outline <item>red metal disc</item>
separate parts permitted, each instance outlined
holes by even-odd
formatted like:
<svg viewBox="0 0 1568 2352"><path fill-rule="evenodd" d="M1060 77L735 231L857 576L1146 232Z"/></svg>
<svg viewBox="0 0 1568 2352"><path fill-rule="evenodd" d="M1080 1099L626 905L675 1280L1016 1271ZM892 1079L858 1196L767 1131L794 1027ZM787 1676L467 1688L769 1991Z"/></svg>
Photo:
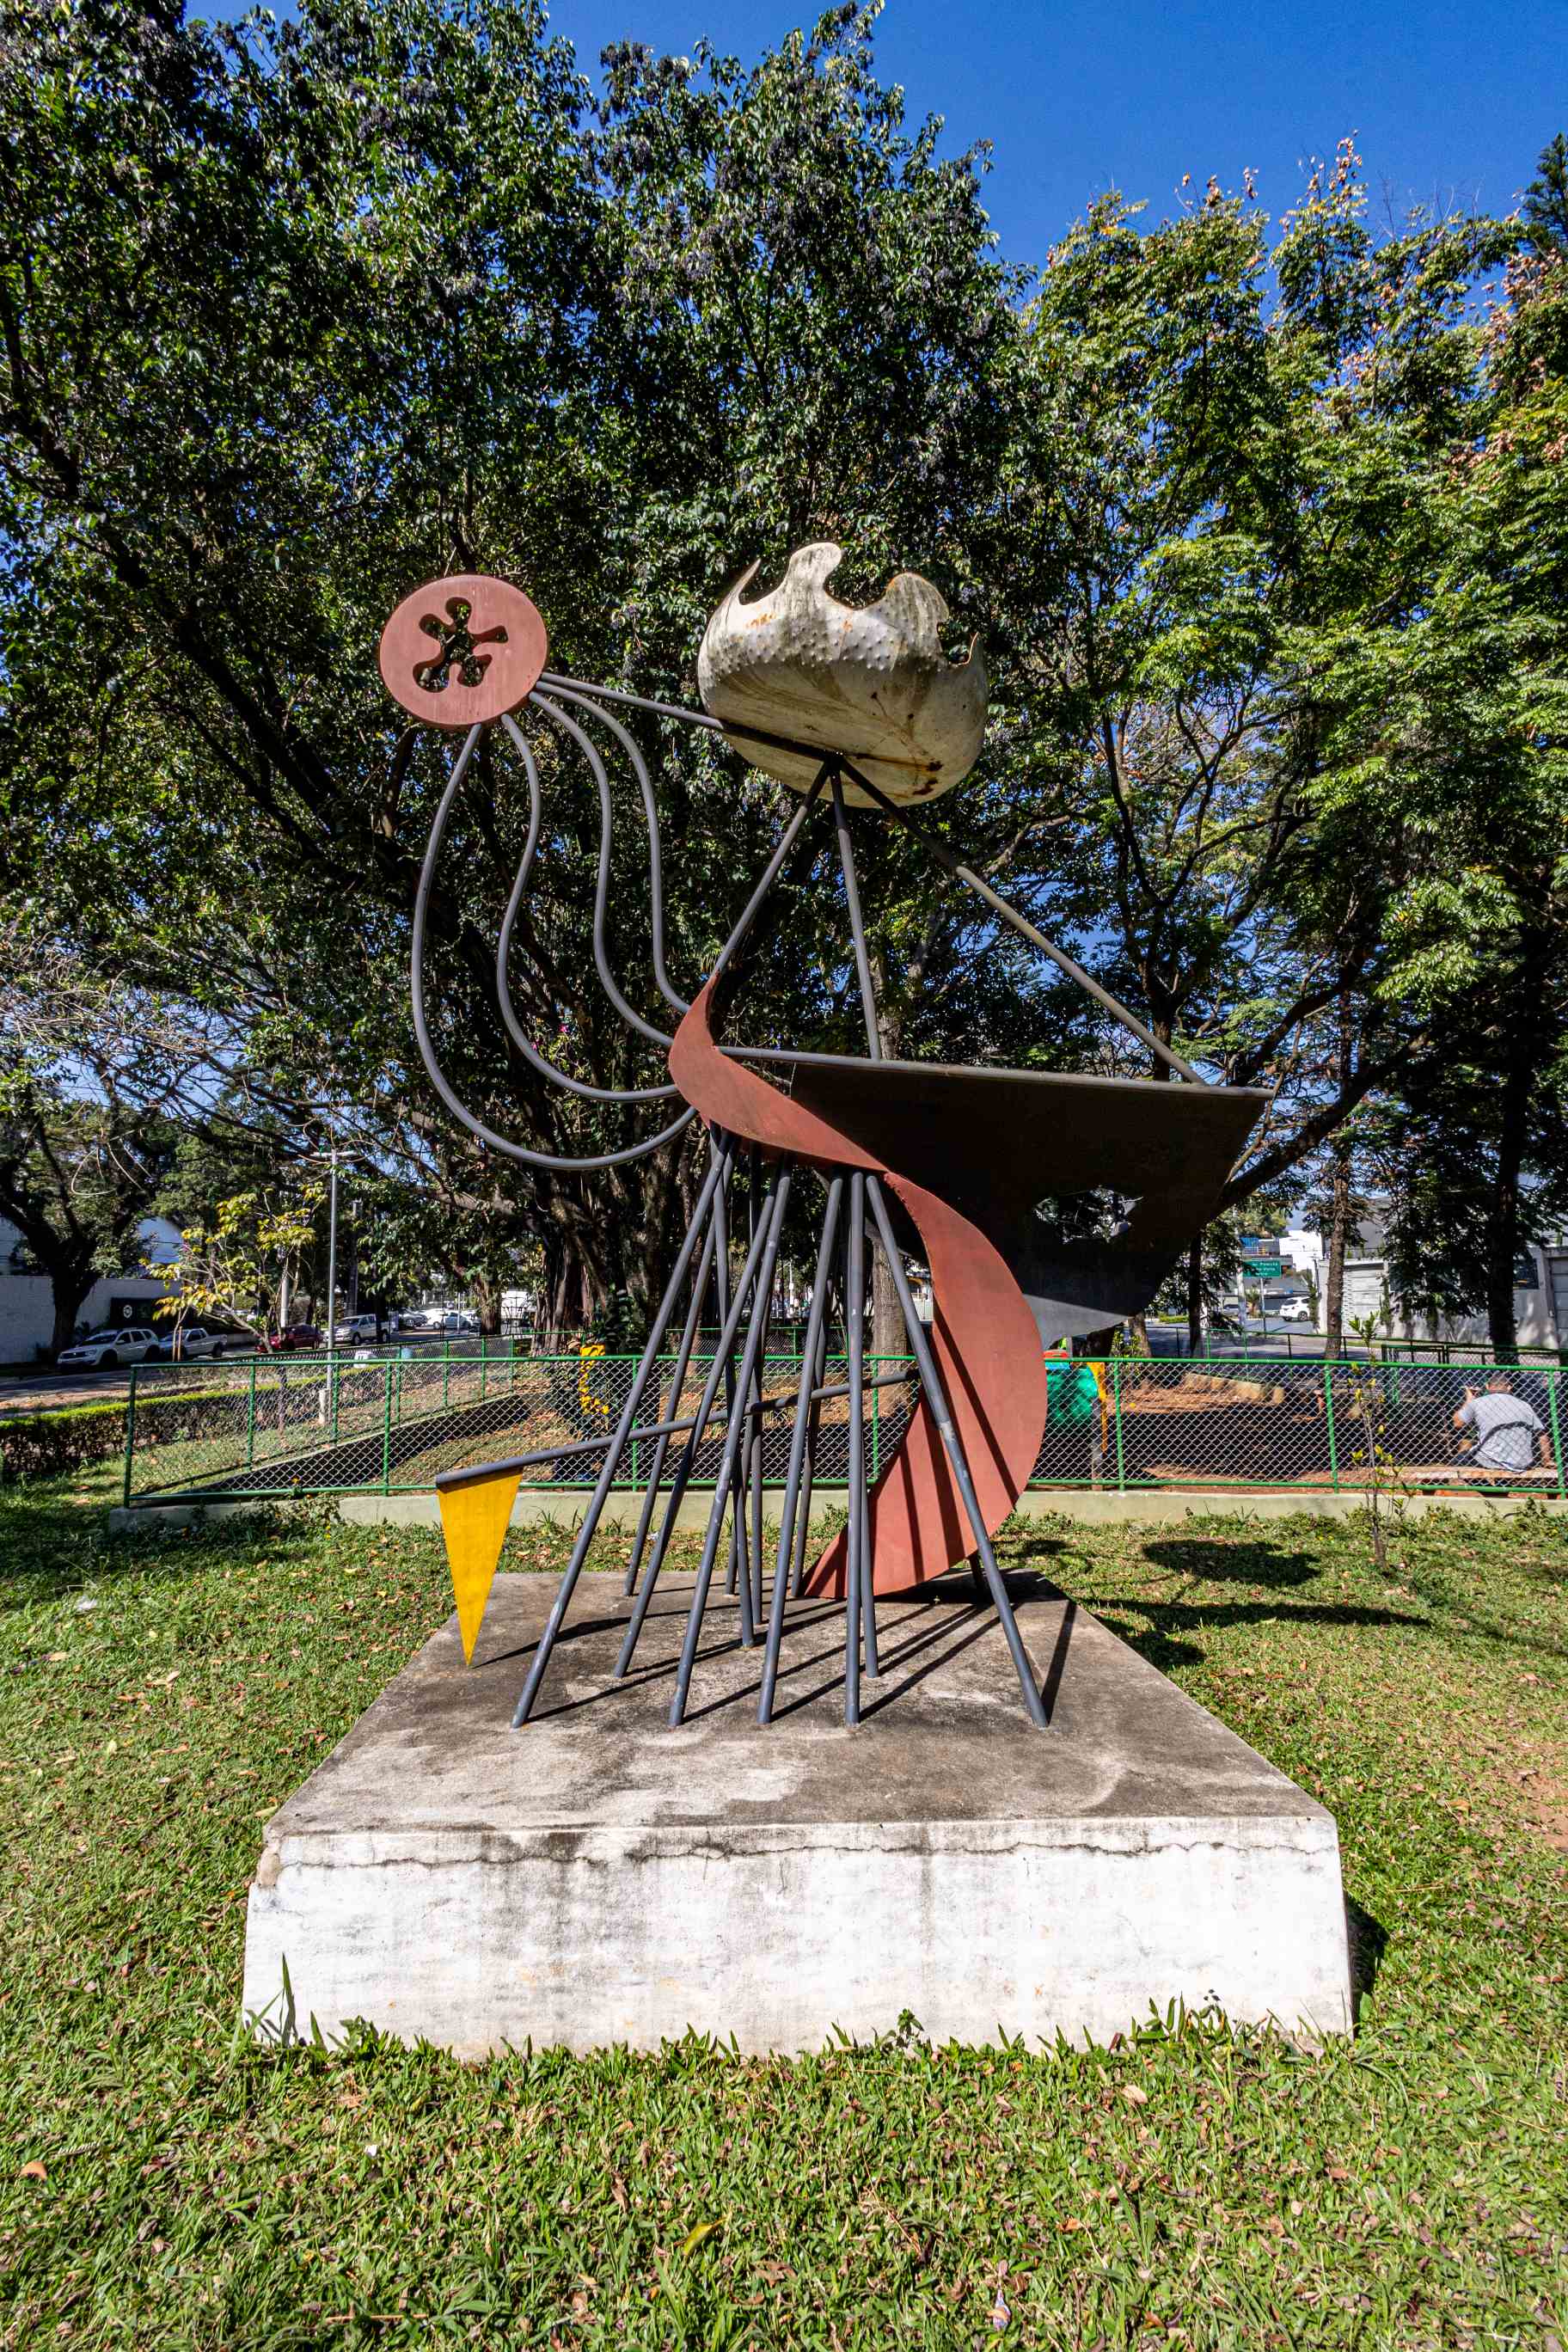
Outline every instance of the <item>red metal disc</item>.
<svg viewBox="0 0 1568 2352"><path fill-rule="evenodd" d="M510 583L489 575L462 574L431 582L401 600L384 629L379 645L379 667L389 694L414 719L449 731L463 731L479 723L489 723L519 708L537 681L547 658L547 634L541 614L529 598Z"/></svg>

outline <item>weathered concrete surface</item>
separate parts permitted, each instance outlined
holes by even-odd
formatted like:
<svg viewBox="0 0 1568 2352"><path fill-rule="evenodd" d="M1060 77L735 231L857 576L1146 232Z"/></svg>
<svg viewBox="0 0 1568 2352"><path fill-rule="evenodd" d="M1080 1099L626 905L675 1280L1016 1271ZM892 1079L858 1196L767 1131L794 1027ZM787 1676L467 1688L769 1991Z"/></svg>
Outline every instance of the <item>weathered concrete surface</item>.
<svg viewBox="0 0 1568 2352"><path fill-rule="evenodd" d="M1026 1491L1016 1507L1015 1517L1027 1520L1058 1517L1084 1525L1165 1525L1214 1517L1260 1521L1301 1517L1345 1520L1366 1507L1364 1494L1356 1491L1196 1488L1101 1490L1058 1488ZM1494 1494L1479 1492L1412 1493L1401 1498L1406 1517L1448 1512L1464 1518L1509 1517L1527 1509L1568 1517L1568 1501L1534 1493ZM184 1527L200 1521L289 1507L289 1497L280 1496L209 1504L178 1500L111 1508L107 1515L110 1532L136 1531L155 1525ZM434 1492L388 1495L355 1494L338 1498L339 1516L353 1524L439 1528L439 1516ZM513 1526L577 1527L588 1498L584 1493L544 1487L521 1490L510 1517ZM691 1488L684 1496L676 1525L682 1532L700 1534L706 1527L712 1490ZM641 1492L613 1493L606 1500L603 1523L611 1528L635 1528L641 1510ZM846 1507L846 1489L815 1488L813 1511ZM782 1489L765 1489L770 1499L782 1496Z"/></svg>
<svg viewBox="0 0 1568 2352"><path fill-rule="evenodd" d="M1058 1517L1086 1525L1180 1523L1192 1516L1265 1520L1303 1516L1343 1520L1366 1508L1365 1493L1306 1488L1267 1490L1239 1488L1102 1489L1058 1487L1025 1490L1013 1516L1024 1521ZM1508 1517L1526 1508L1568 1516L1568 1504L1555 1496L1531 1493L1491 1494L1478 1490L1410 1493L1401 1498L1405 1516L1420 1517L1431 1511L1450 1511L1466 1517ZM352 1495L339 1498L340 1516L354 1523L437 1527L440 1521L434 1493L388 1496ZM510 1517L513 1526L547 1524L573 1527L580 1522L587 1496L549 1487L521 1489ZM712 1498L710 1489L687 1491L678 1524L684 1531L702 1533ZM635 1528L641 1509L641 1492L613 1493L605 1504L605 1524ZM847 1507L847 1489L818 1486L814 1490L813 1512ZM782 1498L782 1489L763 1489L766 1499Z"/></svg>
<svg viewBox="0 0 1568 2352"><path fill-rule="evenodd" d="M853 1733L842 1724L842 1614L826 1603L791 1610L774 1724L754 1722L761 1654L735 1649L732 1605L711 1610L684 1727L665 1726L689 1584L662 1584L628 1685L608 1685L626 1610L616 1577L584 1577L531 1724L514 1734L509 1721L554 1580L500 1577L469 1672L450 1620L270 1822L249 1905L244 2007L279 2023L286 1961L299 2030L333 2032L356 2016L473 2054L509 2042L652 2045L693 2025L756 2050L818 2047L836 2025L864 2038L912 2013L935 2038L1109 2034L1176 1998L1321 2033L1349 2027L1349 1967L1336 1830L1328 1813L1089 1615L1037 1578L1013 1579L1021 1627L1052 1718L1047 1733L1029 1727L994 1611L974 1609L966 1577L879 1607L884 1670Z"/></svg>

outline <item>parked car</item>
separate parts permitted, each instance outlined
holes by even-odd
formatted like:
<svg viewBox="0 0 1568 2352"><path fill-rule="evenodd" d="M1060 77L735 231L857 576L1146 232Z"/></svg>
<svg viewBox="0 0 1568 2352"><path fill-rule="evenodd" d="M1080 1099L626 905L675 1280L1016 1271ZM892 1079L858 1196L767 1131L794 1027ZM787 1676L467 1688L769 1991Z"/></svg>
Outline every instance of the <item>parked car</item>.
<svg viewBox="0 0 1568 2352"><path fill-rule="evenodd" d="M1285 1299L1279 1306L1278 1311L1279 1321L1289 1323L1311 1324L1316 1321L1311 1301L1305 1296L1292 1296Z"/></svg>
<svg viewBox="0 0 1568 2352"><path fill-rule="evenodd" d="M268 1352L320 1351L324 1346L323 1335L318 1328L308 1324L292 1324L268 1336L263 1344Z"/></svg>
<svg viewBox="0 0 1568 2352"><path fill-rule="evenodd" d="M61 1351L57 1360L59 1370L108 1370L156 1360L163 1348L159 1333L149 1328L132 1326L103 1328Z"/></svg>
<svg viewBox="0 0 1568 2352"><path fill-rule="evenodd" d="M160 1355L166 1360L219 1360L226 1353L253 1349L258 1344L255 1335L236 1329L218 1329L207 1325L196 1323L184 1326L178 1331L165 1330L160 1336Z"/></svg>
<svg viewBox="0 0 1568 2352"><path fill-rule="evenodd" d="M338 1318L333 1328L332 1337L335 1344L378 1340L380 1337L380 1318L373 1313L360 1313Z"/></svg>

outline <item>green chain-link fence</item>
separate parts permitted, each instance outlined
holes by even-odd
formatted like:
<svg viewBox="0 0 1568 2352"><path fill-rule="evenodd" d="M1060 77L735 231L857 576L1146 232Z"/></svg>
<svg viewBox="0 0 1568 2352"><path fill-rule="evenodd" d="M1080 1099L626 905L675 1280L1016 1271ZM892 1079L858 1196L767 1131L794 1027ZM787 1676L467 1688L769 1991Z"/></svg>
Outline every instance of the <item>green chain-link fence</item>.
<svg viewBox="0 0 1568 2352"><path fill-rule="evenodd" d="M1558 1367L1278 1359L1128 1359L1102 1362L1048 1359L1049 1413L1032 1482L1035 1486L1360 1489L1371 1482L1414 1490L1466 1486L1563 1496L1563 1371ZM444 1351L359 1359L289 1357L132 1370L123 1482L127 1505L198 1493L212 1499L427 1490L437 1471L608 1437L620 1415L637 1360L585 1348L568 1355ZM897 1444L918 1396L912 1365L904 1359L868 1359L864 1440L873 1477ZM769 1354L762 1369L763 1479L783 1482L800 1366L794 1353ZM1453 1419L1469 1391L1484 1389L1495 1371L1508 1383L1521 1433L1510 1441L1481 1447ZM820 1403L816 1482L831 1486L847 1475L848 1403L839 1396ZM646 1425L694 1413L710 1360L694 1358L678 1399L667 1362L639 1416ZM568 1491L593 1486L603 1454L582 1451L524 1473L526 1482ZM650 1470L652 1441L633 1438L616 1465L616 1484L637 1487ZM697 1484L716 1475L721 1433L707 1436L693 1472ZM846 1381L843 1357L828 1357L824 1385Z"/></svg>

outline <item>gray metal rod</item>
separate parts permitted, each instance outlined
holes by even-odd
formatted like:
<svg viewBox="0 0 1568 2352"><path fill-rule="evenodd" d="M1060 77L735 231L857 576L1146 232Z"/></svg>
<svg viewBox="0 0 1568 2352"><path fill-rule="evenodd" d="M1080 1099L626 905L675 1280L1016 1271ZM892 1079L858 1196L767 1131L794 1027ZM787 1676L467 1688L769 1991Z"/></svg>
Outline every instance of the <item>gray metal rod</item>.
<svg viewBox="0 0 1568 2352"><path fill-rule="evenodd" d="M748 1517L750 1447L743 1438L737 1465L736 1486L725 1590L731 1594L737 1593L742 1566L746 1572L745 1589L739 1601L742 1646L752 1647L755 1630L752 1610ZM754 1242L757 1230L760 1161L754 1144L747 1152L746 1213L748 1249ZM750 1414L753 1398L748 1389L735 1408L746 1416Z"/></svg>
<svg viewBox="0 0 1568 2352"><path fill-rule="evenodd" d="M860 1565L865 1511L863 1395L863 1318L865 1216L865 1177L858 1169L851 1174L846 1272L846 1310L849 1404L847 1452L847 1516L845 1553L845 1721L852 1728L859 1722L859 1696L862 1583Z"/></svg>
<svg viewBox="0 0 1568 2352"><path fill-rule="evenodd" d="M1207 1085L1207 1081L1072 959L1015 909L979 876L917 826L908 814L890 800L847 759L839 756L842 772L918 841L948 873L977 893L999 917L1044 954L1163 1061L1192 1084ZM539 682L547 687L572 687L584 693L732 738L741 738L816 757L821 749L735 722L721 722L706 713L546 671Z"/></svg>
<svg viewBox="0 0 1568 2352"><path fill-rule="evenodd" d="M719 1294L721 1307L724 1306L727 1294L729 1239L726 1189L719 1203L721 1285ZM728 1589L734 1589L743 1536L740 1514L731 1518L727 1580ZM730 1351L726 1349L722 1372L726 1426L734 1416L736 1408L736 1390ZM755 1239L753 1228L748 1234L748 1246Z"/></svg>
<svg viewBox="0 0 1568 2352"><path fill-rule="evenodd" d="M751 1620L750 1647L762 1621L763 1580L763 1371L771 1335L772 1283L762 1303L763 1322L761 1343L750 1389L748 1436L746 1442L747 1480L751 1501L751 1607L742 1616Z"/></svg>
<svg viewBox="0 0 1568 2352"><path fill-rule="evenodd" d="M879 1675L865 1465L864 1402L865 1175L858 1171L852 1179L847 1306L850 1402L849 1475L850 1509L846 1554L847 1620L854 1626L856 1658L855 1720L858 1720L858 1643L863 1633L867 1676L875 1679ZM832 786L837 842L870 1060L882 1059L877 1004L862 916L851 837L840 777L835 772Z"/></svg>
<svg viewBox="0 0 1568 2352"><path fill-rule="evenodd" d="M410 997L416 1044L426 1073L444 1105L479 1139L521 1165L581 1172L635 1162L684 1130L697 1114L689 1106L668 1126L641 1142L607 1153L581 1157L541 1153L510 1140L469 1111L446 1079L430 1035L426 1013L424 966L428 908L446 826L476 746L485 731L481 724L470 729L456 759L430 829L416 889L410 941Z"/></svg>
<svg viewBox="0 0 1568 2352"><path fill-rule="evenodd" d="M764 1236L759 1234L729 1307L692 1429L672 1485L661 1528L626 1628L613 1679L621 1680L627 1672L658 1576L700 1444L721 1381L730 1366L735 1336L756 1276ZM733 1483L729 1438L743 1423L731 1410L726 1416L725 1465L714 1487L714 1508L721 1514L726 1497L726 1476Z"/></svg>
<svg viewBox="0 0 1568 2352"><path fill-rule="evenodd" d="M583 689L559 684L552 690L589 711L616 736L631 766L642 800L649 844L651 935L652 956L656 982L661 994L678 1013L684 1014L689 1008L689 1001L680 996L669 981L665 961L662 860L656 800L648 770L637 743L611 712L599 707Z"/></svg>
<svg viewBox="0 0 1568 2352"><path fill-rule="evenodd" d="M1163 1062L1192 1084L1207 1085L1199 1073L1064 951L1007 903L992 887L938 842L917 827L907 814L846 760L842 771L887 814L893 816L946 872L973 890L1020 935L1041 951Z"/></svg>
<svg viewBox="0 0 1568 2352"><path fill-rule="evenodd" d="M637 709L728 737L737 737L813 758L824 757L823 747L778 735L738 721L721 721L703 712L630 692L546 671L541 673L539 684L554 690L574 688L580 694Z"/></svg>
<svg viewBox="0 0 1568 2352"><path fill-rule="evenodd" d="M703 1252L694 1283L689 1308L672 1370L665 1417L672 1421L677 1412L711 1272L716 1239L710 1217L707 1218ZM662 1476L669 1442L669 1431L658 1434L652 1468L646 1483L645 1495L623 1588L624 1598L633 1593Z"/></svg>
<svg viewBox="0 0 1568 2352"><path fill-rule="evenodd" d="M516 1471L584 1455L605 1454L615 1441L610 1434L436 1474L431 1482L437 1492L450 1491ZM622 1453L632 1444L689 1434L698 1428L697 1416L684 1416L640 1425L627 1433ZM814 1387L812 1397L817 1402L847 1396L847 1383ZM865 1385L906 1385L911 1375L897 1373L871 1377ZM763 1399L763 1412L781 1412L791 1401L786 1394ZM728 1425L727 1415L715 1416L709 1425L719 1430Z"/></svg>
<svg viewBox="0 0 1568 2352"><path fill-rule="evenodd" d="M870 1060L882 1060L876 1000L870 970L847 813L840 778L837 770L830 778L838 848Z"/></svg>
<svg viewBox="0 0 1568 2352"><path fill-rule="evenodd" d="M732 1478L735 1459L745 1428L744 1417L738 1417L726 1433L724 1475L716 1484L706 1538L683 1643L669 1716L672 1729L683 1720L721 1524L726 1489ZM758 1226L763 1262L754 1273L755 1298L742 1365L742 1387L749 1383L760 1344L793 1174L792 1162L781 1161L769 1213Z"/></svg>
<svg viewBox="0 0 1568 2352"><path fill-rule="evenodd" d="M926 1396L949 1457L981 1559L989 1590L1002 1622L1027 1711L1038 1728L1048 1728L1044 1707L981 1512L963 1446L955 1425L925 1330L917 1315L878 1178L868 1177L868 1192L881 1241L889 1261L911 1349L915 1354Z"/></svg>
<svg viewBox="0 0 1568 2352"><path fill-rule="evenodd" d="M827 1357L826 1323L818 1342L816 1378L810 1414L802 1495L797 1507L797 1537L791 1581L791 1599L799 1599L804 1591L806 1550L809 1539L810 1508L814 1488L816 1453L820 1432L820 1411L816 1397L828 1392L820 1385Z"/></svg>
<svg viewBox="0 0 1568 2352"><path fill-rule="evenodd" d="M627 1434L635 1424L644 1391L678 1297L696 1253L700 1224L720 1190L721 1165L717 1160L708 1172L700 1201L660 1305L565 1572L513 1716L514 1729L528 1719L588 1549L596 1528Z"/></svg>
<svg viewBox="0 0 1568 2352"><path fill-rule="evenodd" d="M770 1722L778 1670L785 1602L790 1582L795 1517L811 1418L814 1412L818 1358L844 1181L842 1175L835 1174L829 1181L807 1327L802 1351L801 1370L782 1512L758 1717L761 1726Z"/></svg>
<svg viewBox="0 0 1568 2352"><path fill-rule="evenodd" d="M621 992L610 965L605 932L607 906L613 811L607 772L595 744L578 723L536 688L527 699L532 707L545 715L557 728L566 732L584 753L598 791L601 808L601 842L591 934L595 967L604 991L623 1022L652 1044L668 1048L673 1037L645 1019Z"/></svg>
<svg viewBox="0 0 1568 2352"><path fill-rule="evenodd" d="M605 1088L584 1082L557 1068L531 1044L518 1019L510 987L509 973L514 934L537 850L542 823L542 804L537 763L526 737L510 715L503 719L503 725L523 763L530 794L530 819L527 835L502 919L497 945L496 971L498 1001L508 1033L528 1064L551 1083L582 1098L616 1103L669 1098L679 1091L672 1084L639 1088ZM601 861L607 854L602 838Z"/></svg>
<svg viewBox="0 0 1568 2352"><path fill-rule="evenodd" d="M859 1482L860 1507L858 1539L853 1567L858 1581L865 1671L868 1679L880 1678L873 1585L869 1498L867 1483L864 1424L864 1402L867 1384L864 1368L865 1319L862 1312L858 1338L858 1361L852 1371L851 1413L859 1441L861 1473ZM865 1262L865 1177L859 1179L859 1223L862 1266L862 1286L858 1300L863 1310Z"/></svg>

